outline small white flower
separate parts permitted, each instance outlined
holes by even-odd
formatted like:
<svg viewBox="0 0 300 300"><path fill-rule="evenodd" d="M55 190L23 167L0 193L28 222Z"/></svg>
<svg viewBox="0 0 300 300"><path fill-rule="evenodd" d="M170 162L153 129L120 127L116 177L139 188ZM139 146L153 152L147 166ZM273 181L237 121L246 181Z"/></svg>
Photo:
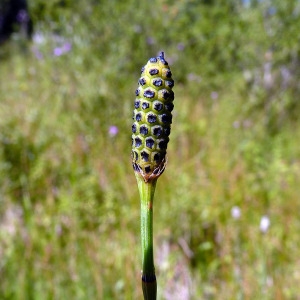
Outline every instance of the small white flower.
<svg viewBox="0 0 300 300"><path fill-rule="evenodd" d="M266 233L268 231L270 224L270 220L268 216L264 215L264 217L263 215L260 221L260 229L262 233Z"/></svg>
<svg viewBox="0 0 300 300"><path fill-rule="evenodd" d="M33 42L36 44L44 44L46 42L46 38L45 35L44 35L40 32L36 32L33 36Z"/></svg>
<svg viewBox="0 0 300 300"><path fill-rule="evenodd" d="M237 220L238 219L241 217L241 211L239 207L237 206L233 206L231 210L231 215L233 218Z"/></svg>
<svg viewBox="0 0 300 300"><path fill-rule="evenodd" d="M233 124L234 129L235 128L239 128L240 126L240 122L238 121L234 121Z"/></svg>

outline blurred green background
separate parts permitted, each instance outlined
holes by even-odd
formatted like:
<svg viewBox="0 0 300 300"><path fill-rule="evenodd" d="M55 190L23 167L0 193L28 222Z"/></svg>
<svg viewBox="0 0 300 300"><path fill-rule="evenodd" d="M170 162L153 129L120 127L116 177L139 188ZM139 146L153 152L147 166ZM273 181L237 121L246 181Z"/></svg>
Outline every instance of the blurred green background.
<svg viewBox="0 0 300 300"><path fill-rule="evenodd" d="M140 259L139 197L130 159L132 115L134 96L141 67L162 49L171 68L175 82L174 118L168 152L168 166L157 186L154 210L154 231L155 261L158 277L158 299L174 300L213 299L299 299L300 266L299 251L300 242L299 193L300 161L300 80L300 2L275 0L138 1L130 0L119 1L71 0L59 1L29 0L29 9L35 25L33 41L27 42L17 32L0 50L0 299L143 299L140 284Z"/></svg>

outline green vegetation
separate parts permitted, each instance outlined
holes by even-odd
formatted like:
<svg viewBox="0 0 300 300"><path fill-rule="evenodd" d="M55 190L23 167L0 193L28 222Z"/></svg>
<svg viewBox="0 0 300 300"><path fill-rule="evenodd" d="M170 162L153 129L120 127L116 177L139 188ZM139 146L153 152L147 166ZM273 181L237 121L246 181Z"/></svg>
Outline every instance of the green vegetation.
<svg viewBox="0 0 300 300"><path fill-rule="evenodd" d="M169 164L155 187L158 196L154 201L154 252L158 285L158 299L297 299L299 295L300 266L298 246L300 242L299 195L300 161L299 83L300 45L299 41L300 1L254 1L247 7L236 0L216 1L105 1L99 4L95 1L52 1L31 0L30 5L38 32L33 42L25 43L16 33L0 50L0 299L143 299L140 284L140 202L130 158L131 142L132 109L139 70L148 58L163 50L174 74L175 94L171 140L168 147Z"/></svg>

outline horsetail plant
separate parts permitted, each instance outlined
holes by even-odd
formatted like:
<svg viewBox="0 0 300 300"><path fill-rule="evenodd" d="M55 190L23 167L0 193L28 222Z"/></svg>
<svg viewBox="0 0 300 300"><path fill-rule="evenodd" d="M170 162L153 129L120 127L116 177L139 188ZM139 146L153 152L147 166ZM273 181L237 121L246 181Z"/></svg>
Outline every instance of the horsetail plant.
<svg viewBox="0 0 300 300"><path fill-rule="evenodd" d="M174 83L170 69L164 57L164 52L162 52L155 58L150 58L146 65L141 70L141 76L138 82L138 87L135 93L136 97L134 103L134 107L132 131L132 163L137 181L141 203L141 231L142 253L142 287L145 300L156 300L157 287L153 255L153 202L155 189L157 180L164 170L166 165L166 153L172 120L172 115L174 95L172 90Z"/></svg>

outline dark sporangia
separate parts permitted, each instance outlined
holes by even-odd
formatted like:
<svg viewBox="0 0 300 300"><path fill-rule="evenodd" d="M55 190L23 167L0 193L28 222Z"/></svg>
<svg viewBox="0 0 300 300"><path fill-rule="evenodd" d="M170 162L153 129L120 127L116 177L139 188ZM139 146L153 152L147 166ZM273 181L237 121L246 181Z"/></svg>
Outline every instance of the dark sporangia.
<svg viewBox="0 0 300 300"><path fill-rule="evenodd" d="M149 114L147 117L147 121L150 123L155 123L157 118L157 115L153 114Z"/></svg>
<svg viewBox="0 0 300 300"><path fill-rule="evenodd" d="M163 128L160 126L156 126L155 128L154 126L152 131L154 136L159 137L161 136L163 132Z"/></svg>
<svg viewBox="0 0 300 300"><path fill-rule="evenodd" d="M133 124L132 127L132 133L136 133L136 124Z"/></svg>
<svg viewBox="0 0 300 300"><path fill-rule="evenodd" d="M151 150L153 147L155 142L153 138L152 137L148 137L150 138L147 138L145 142L146 142L146 147L150 148Z"/></svg>
<svg viewBox="0 0 300 300"><path fill-rule="evenodd" d="M139 138L135 138L135 147L140 147L142 144L142 140Z"/></svg>
<svg viewBox="0 0 300 300"><path fill-rule="evenodd" d="M136 109L139 108L140 104L140 101L138 100L136 100L134 104L134 105Z"/></svg>
<svg viewBox="0 0 300 300"><path fill-rule="evenodd" d="M162 103L157 101L158 102L153 103L153 108L157 111L161 111L163 108L163 104Z"/></svg>
<svg viewBox="0 0 300 300"><path fill-rule="evenodd" d="M139 84L143 86L144 84L145 86L146 82L145 78L140 78L139 80Z"/></svg>
<svg viewBox="0 0 300 300"><path fill-rule="evenodd" d="M150 98L154 98L155 94L155 92L151 90L146 90L143 95L145 96L143 97Z"/></svg>
<svg viewBox="0 0 300 300"><path fill-rule="evenodd" d="M172 102L165 104L166 111L167 110L170 112L173 110L174 106Z"/></svg>
<svg viewBox="0 0 300 300"><path fill-rule="evenodd" d="M163 83L162 79L158 78L153 80L153 85L157 87L159 87L163 85Z"/></svg>
<svg viewBox="0 0 300 300"><path fill-rule="evenodd" d="M161 117L162 122L167 124L170 123L171 125L172 121L172 115L168 114L163 114Z"/></svg>
<svg viewBox="0 0 300 300"><path fill-rule="evenodd" d="M143 151L142 150L141 155L142 159L146 162L148 162L149 158L149 154L147 152Z"/></svg>
<svg viewBox="0 0 300 300"><path fill-rule="evenodd" d="M165 81L166 86L170 87L171 89L174 85L174 81L173 80L171 81Z"/></svg>
<svg viewBox="0 0 300 300"><path fill-rule="evenodd" d="M146 125L142 125L140 128L140 134L145 135L149 134L148 133L148 129Z"/></svg>
<svg viewBox="0 0 300 300"><path fill-rule="evenodd" d="M159 73L159 70L157 69L150 69L149 72L150 75L155 75Z"/></svg>
<svg viewBox="0 0 300 300"><path fill-rule="evenodd" d="M141 113L137 113L135 117L136 121L139 121L137 122L141 121L142 117Z"/></svg>
<svg viewBox="0 0 300 300"><path fill-rule="evenodd" d="M149 107L149 103L147 102L143 102L142 105L142 109L148 109Z"/></svg>

